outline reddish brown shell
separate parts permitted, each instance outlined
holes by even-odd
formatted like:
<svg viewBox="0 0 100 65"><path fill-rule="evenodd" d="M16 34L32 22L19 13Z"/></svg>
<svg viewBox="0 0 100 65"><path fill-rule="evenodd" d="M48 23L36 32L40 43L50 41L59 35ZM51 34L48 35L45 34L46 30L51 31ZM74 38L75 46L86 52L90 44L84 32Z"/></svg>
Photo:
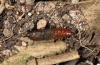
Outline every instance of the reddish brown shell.
<svg viewBox="0 0 100 65"><path fill-rule="evenodd" d="M61 28L58 28L54 29L49 29L38 31L34 31L27 34L27 38L28 37L33 40L43 40L56 39L64 37L68 37L72 35L71 31L67 29Z"/></svg>
<svg viewBox="0 0 100 65"><path fill-rule="evenodd" d="M55 29L55 36L54 34L55 38L54 36L55 40L57 38L68 37L72 35L72 34L71 30L66 29L62 28L59 28Z"/></svg>

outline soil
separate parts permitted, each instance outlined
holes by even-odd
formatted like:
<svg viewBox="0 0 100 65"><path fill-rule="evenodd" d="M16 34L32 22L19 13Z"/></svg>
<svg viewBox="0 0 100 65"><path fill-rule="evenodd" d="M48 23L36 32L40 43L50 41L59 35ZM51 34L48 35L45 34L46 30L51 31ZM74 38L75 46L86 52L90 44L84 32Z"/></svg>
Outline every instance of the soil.
<svg viewBox="0 0 100 65"><path fill-rule="evenodd" d="M71 65L71 63L74 65L95 65L100 63L100 41L99 43L100 35L100 13L100 0L95 1L91 3L85 4L74 5L66 4L62 3L64 2L56 1L41 1L23 0L24 1L16 0L9 0L5 2L5 3L9 5L10 9L6 7L8 6L4 4L5 8L0 15L0 60L1 64L7 59L17 54L29 51L29 54L31 54L32 48L29 48L31 46L35 47L34 46L34 44L46 43L45 44L49 42L54 44L57 42L62 41L66 44L68 48L65 51L65 49L57 53L51 55L57 55L63 53L68 52L71 50L75 50L79 53L80 57L80 58L70 61L66 62L58 63L58 65ZM63 30L70 30L71 36L65 36L65 34L69 34L70 33ZM31 33L30 37L35 38L33 39L29 39L27 35L29 34ZM55 30L60 29L58 28L62 28L56 32L55 33L54 28ZM41 57L42 59L43 57L50 56L48 53L48 55ZM36 39L39 39L39 41L34 40ZM27 48L31 49L29 50L27 50ZM28 58L29 59L27 62L31 60ZM1 0L1 4L3 0ZM40 48L42 46L41 44ZM33 37L31 36L34 35ZM55 39L54 36L56 37ZM14 9L13 7L14 5ZM58 35L56 36L54 35ZM56 63L55 65L57 65ZM52 33L49 33L50 32ZM62 33L59 33L60 32ZM38 35L35 35L36 34ZM48 40L49 39L51 40Z"/></svg>

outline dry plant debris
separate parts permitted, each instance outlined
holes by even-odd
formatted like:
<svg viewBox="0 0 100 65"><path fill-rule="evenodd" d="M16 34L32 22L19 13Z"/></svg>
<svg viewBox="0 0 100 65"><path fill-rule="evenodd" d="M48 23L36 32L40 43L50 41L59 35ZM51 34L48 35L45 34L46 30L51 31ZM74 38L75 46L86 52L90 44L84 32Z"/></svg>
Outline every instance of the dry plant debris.
<svg viewBox="0 0 100 65"><path fill-rule="evenodd" d="M88 21L87 21L83 12L82 11L80 6L76 5L64 4L63 2L57 1L48 1L48 2L29 0L0 0L1 4L0 5L0 61L2 65L3 60L5 63L5 59L8 59L12 57L14 58L14 56L21 53L24 54L29 54L31 57L32 58L36 60L37 58L38 65L51 65L55 64L62 65L66 65L72 63L76 65L87 64L96 64L100 62L99 58L100 54L100 50L99 52L100 46L99 41L100 36L100 32L98 30L98 33L94 32L92 32L90 33ZM32 35L30 35L30 37L39 39L41 40L37 41L30 39L28 35L31 33L32 34L37 34L32 37ZM30 64L31 62L31 60L29 59L24 63ZM54 31L51 30L56 30L56 32ZM20 63L20 61L17 62ZM70 51L73 50L75 51ZM33 61L36 63L34 60ZM74 61L76 62L71 62ZM40 37L39 35L40 33Z"/></svg>
<svg viewBox="0 0 100 65"><path fill-rule="evenodd" d="M68 53L61 54L56 56L52 56L45 58L41 59L37 59L38 65L46 65L55 64L63 62L69 61L73 59L73 60L79 58L78 52L74 50L75 51L72 51Z"/></svg>

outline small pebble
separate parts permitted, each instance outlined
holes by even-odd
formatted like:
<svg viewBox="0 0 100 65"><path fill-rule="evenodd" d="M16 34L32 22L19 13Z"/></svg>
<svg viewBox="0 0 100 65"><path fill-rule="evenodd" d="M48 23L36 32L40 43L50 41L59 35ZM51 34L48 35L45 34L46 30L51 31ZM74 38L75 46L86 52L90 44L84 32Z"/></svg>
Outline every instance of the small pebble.
<svg viewBox="0 0 100 65"><path fill-rule="evenodd" d="M20 40L26 42L30 45L33 43L33 40L31 40L27 37L21 37Z"/></svg>
<svg viewBox="0 0 100 65"><path fill-rule="evenodd" d="M47 21L44 19L42 19L38 21L37 24L37 29L44 29L46 27Z"/></svg>
<svg viewBox="0 0 100 65"><path fill-rule="evenodd" d="M23 41L22 42L22 46L26 47L27 45L27 43Z"/></svg>
<svg viewBox="0 0 100 65"><path fill-rule="evenodd" d="M72 19L66 14L65 13L62 17L62 19L67 20L67 21Z"/></svg>
<svg viewBox="0 0 100 65"><path fill-rule="evenodd" d="M31 13L29 11L28 16L31 16L33 14Z"/></svg>
<svg viewBox="0 0 100 65"><path fill-rule="evenodd" d="M26 0L26 4L29 5L33 5L35 0Z"/></svg>
<svg viewBox="0 0 100 65"><path fill-rule="evenodd" d="M76 11L71 10L70 12L69 12L71 17L74 19L76 18Z"/></svg>
<svg viewBox="0 0 100 65"><path fill-rule="evenodd" d="M10 30L5 28L3 31L4 36L7 37L11 37L13 34L14 33Z"/></svg>
<svg viewBox="0 0 100 65"><path fill-rule="evenodd" d="M25 23L22 27L23 31L25 31L30 30L34 28L34 24L33 21L29 21L31 22Z"/></svg>
<svg viewBox="0 0 100 65"><path fill-rule="evenodd" d="M25 3L25 0L20 0L20 3L23 4Z"/></svg>
<svg viewBox="0 0 100 65"><path fill-rule="evenodd" d="M55 18L52 18L49 20L50 26L58 28L63 27L65 23L64 22L62 19L63 18L57 17L53 17Z"/></svg>
<svg viewBox="0 0 100 65"><path fill-rule="evenodd" d="M5 19L4 24L4 28L9 28L10 30L12 26L7 19L6 21Z"/></svg>

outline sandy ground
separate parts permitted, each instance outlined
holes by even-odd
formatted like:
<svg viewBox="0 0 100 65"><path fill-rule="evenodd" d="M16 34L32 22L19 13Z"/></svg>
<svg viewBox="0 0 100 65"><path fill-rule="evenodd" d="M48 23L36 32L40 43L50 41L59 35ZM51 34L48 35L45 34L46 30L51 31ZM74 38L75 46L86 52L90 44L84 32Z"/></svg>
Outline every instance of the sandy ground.
<svg viewBox="0 0 100 65"><path fill-rule="evenodd" d="M92 4L81 5L83 6L82 11L84 12L85 18L86 18L88 23L89 23L90 29L90 30L95 31L99 31L100 29L100 0L95 0L95 2L90 3Z"/></svg>
<svg viewBox="0 0 100 65"><path fill-rule="evenodd" d="M82 8L82 10L84 14L86 19L87 19L87 23L89 23L89 24L90 31L99 31L100 29L100 0L97 1L98 2L93 2L90 4L91 3L87 4L89 3L81 5L80 5ZM22 56L23 56L23 55L22 54ZM29 57L29 56L28 55L28 57ZM5 63L5 65L6 65L6 64ZM19 65L20 65L20 64L19 63ZM95 0L95 1L96 1L96 0Z"/></svg>

